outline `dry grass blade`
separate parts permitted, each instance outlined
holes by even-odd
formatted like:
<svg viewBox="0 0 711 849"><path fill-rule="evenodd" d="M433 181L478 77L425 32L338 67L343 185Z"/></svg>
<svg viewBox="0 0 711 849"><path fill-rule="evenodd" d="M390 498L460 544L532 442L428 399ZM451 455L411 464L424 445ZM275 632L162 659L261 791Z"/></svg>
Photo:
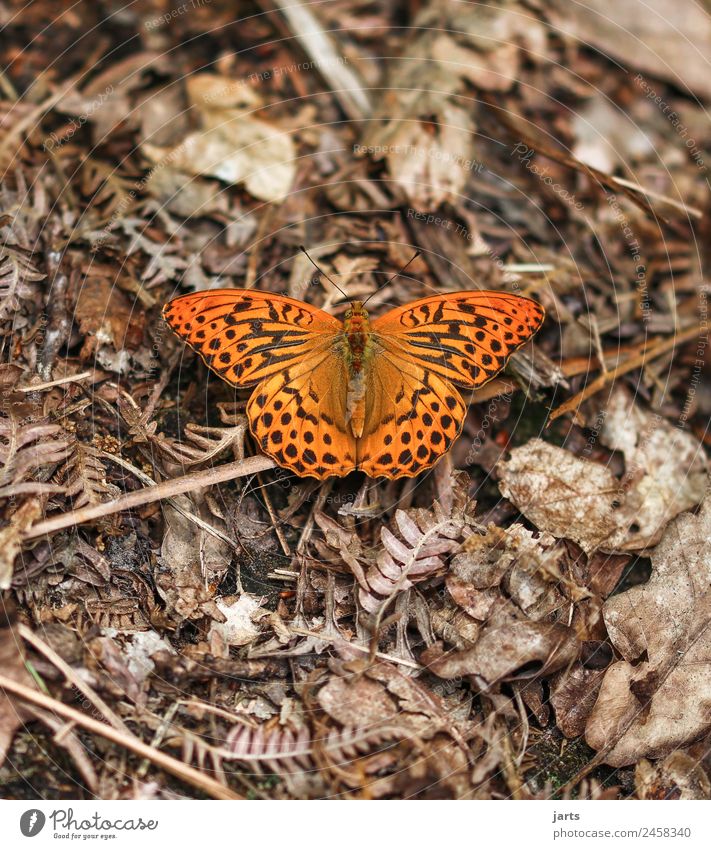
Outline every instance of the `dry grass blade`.
<svg viewBox="0 0 711 849"><path fill-rule="evenodd" d="M239 799L243 798L222 784L162 752L147 745L131 734L122 732L89 717L57 700L17 683L0 672L0 691L16 696L20 700L48 710L90 732L98 734L137 755L149 759L152 763L199 790L217 799Z"/></svg>
<svg viewBox="0 0 711 849"><path fill-rule="evenodd" d="M24 539L31 539L92 520L179 495L201 487L205 487L251 475L263 470L274 467L274 461L267 457L257 456L204 471L190 474L127 494L108 502L74 511L70 513L50 518L36 524L24 535Z"/></svg>

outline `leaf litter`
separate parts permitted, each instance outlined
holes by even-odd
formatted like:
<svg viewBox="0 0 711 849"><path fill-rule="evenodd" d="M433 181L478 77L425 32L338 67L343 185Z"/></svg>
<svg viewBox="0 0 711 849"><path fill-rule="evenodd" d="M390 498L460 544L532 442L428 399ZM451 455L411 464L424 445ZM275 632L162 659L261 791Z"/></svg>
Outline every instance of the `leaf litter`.
<svg viewBox="0 0 711 849"><path fill-rule="evenodd" d="M707 80L681 65L683 32L702 47L708 31L682 17L660 34L651 17L642 29L666 64L629 47L628 11L601 0L592 12L510 2L468 8L432 0L410 15L384 5L335 3L235 21L233 5L216 0L159 28L146 27L141 8L124 9L121 25L137 35L133 45L107 27L90 57L76 49L100 12L54 20L51 36L26 47L26 29L42 30L44 0L7 23L0 108L0 329L3 357L0 373L0 657L0 785L3 797L214 798L709 798L710 527L708 345L706 125ZM461 438L434 471L415 480L301 480L259 457L243 417L245 399L206 371L160 323L160 306L179 292L233 286L285 293L341 314L338 295L296 250L302 242L343 289L377 311L433 293L471 288L504 289L537 298L548 311L545 327L507 372L473 395ZM392 274L421 249L402 277Z"/></svg>

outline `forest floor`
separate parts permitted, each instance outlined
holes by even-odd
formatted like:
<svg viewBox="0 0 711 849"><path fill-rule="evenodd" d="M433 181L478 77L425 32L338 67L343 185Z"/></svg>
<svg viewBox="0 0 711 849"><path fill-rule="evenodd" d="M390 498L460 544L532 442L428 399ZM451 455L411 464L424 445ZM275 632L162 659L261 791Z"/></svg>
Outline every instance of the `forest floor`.
<svg viewBox="0 0 711 849"><path fill-rule="evenodd" d="M661 4L673 20L639 14L638 4L531 2L454 3L450 0L242 3L147 0L129 5L11 1L0 4L0 390L0 797L12 799L346 798L710 798L711 566L709 287L711 133L708 14L701 3ZM460 435L439 462L411 477L300 477L262 453L244 416L251 391L224 382L165 325L161 308L178 295L229 286L297 298L343 319L349 300L366 300L372 318L421 298L482 289L524 295L545 309L544 325L485 386L459 390L467 407Z"/></svg>

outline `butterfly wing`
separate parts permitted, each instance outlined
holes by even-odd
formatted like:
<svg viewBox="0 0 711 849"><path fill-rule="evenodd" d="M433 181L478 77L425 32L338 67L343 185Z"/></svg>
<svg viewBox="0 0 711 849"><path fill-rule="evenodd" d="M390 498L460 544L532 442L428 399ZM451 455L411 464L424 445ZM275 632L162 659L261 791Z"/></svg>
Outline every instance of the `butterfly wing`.
<svg viewBox="0 0 711 849"><path fill-rule="evenodd" d="M455 386L479 387L492 378L504 367L510 355L533 337L543 321L544 311L534 300L504 293L482 291L456 293L425 298L390 311L372 323L373 338L377 351L372 371L372 399L367 412L364 435L357 445L358 467L371 476L410 477L434 465L449 448L461 431L467 408Z"/></svg>
<svg viewBox="0 0 711 849"><path fill-rule="evenodd" d="M290 364L317 351L328 349L342 328L341 322L327 313L298 300L274 294L242 289L220 289L181 296L170 301L163 309L163 316L172 330L197 352L209 368L235 386L249 386L278 373Z"/></svg>
<svg viewBox="0 0 711 849"><path fill-rule="evenodd" d="M411 477L435 464L451 446L461 430L466 414L466 406L460 394L450 383L411 358L394 351L383 351L378 354L372 371L364 434L357 442L358 467L371 477Z"/></svg>
<svg viewBox="0 0 711 849"><path fill-rule="evenodd" d="M395 356L421 364L426 370L458 385L470 388L480 387L500 371L514 352L532 338L542 323L545 311L538 303L522 296L490 291L454 293L428 297L390 311L372 322L373 336L391 358Z"/></svg>
<svg viewBox="0 0 711 849"><path fill-rule="evenodd" d="M265 380L255 389L247 405L247 412L252 432L262 450L275 459L279 465L290 469L301 476L312 476L321 480L331 476L343 476L356 469L356 441L346 424L346 405L348 374L344 358L333 352L320 350L291 364Z"/></svg>
<svg viewBox="0 0 711 849"><path fill-rule="evenodd" d="M180 296L166 305L163 314L170 327L200 355L207 366L235 386L257 385L246 406L251 430L261 449L280 465L302 475L323 479L332 475L342 476L356 468L355 439L346 428L347 369L336 339L343 329L340 320L299 300L252 290L225 289Z"/></svg>

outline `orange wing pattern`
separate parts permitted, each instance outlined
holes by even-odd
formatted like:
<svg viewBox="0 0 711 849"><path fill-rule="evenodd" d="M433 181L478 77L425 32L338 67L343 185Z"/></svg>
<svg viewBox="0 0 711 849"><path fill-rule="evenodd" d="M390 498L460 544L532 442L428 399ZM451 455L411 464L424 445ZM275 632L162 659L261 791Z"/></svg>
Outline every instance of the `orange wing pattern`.
<svg viewBox="0 0 711 849"><path fill-rule="evenodd" d="M452 385L422 365L398 354L384 352L377 356L373 371L371 402L368 406L364 434L357 444L358 467L372 477L411 477L435 464L449 449L461 430L466 416L466 406L459 393Z"/></svg>
<svg viewBox="0 0 711 849"><path fill-rule="evenodd" d="M461 431L466 415L466 406L455 385L473 388L481 386L502 370L511 354L531 339L543 321L544 311L535 301L506 293L481 291L456 293L425 298L390 311L372 323L373 338L379 350L374 369L374 380L380 385L373 394L378 403L371 406L364 437L358 444L359 467L374 477L411 477L435 464L448 449Z"/></svg>
<svg viewBox="0 0 711 849"><path fill-rule="evenodd" d="M458 385L470 388L479 387L496 375L505 365L510 355L531 339L543 321L544 311L537 302L520 296L490 291L461 292L425 298L392 310L372 323L373 335L388 353L419 364L426 369Z"/></svg>
<svg viewBox="0 0 711 849"><path fill-rule="evenodd" d="M358 469L373 477L411 477L436 464L460 433L466 414L466 405L455 386L478 387L496 375L514 352L535 334L543 320L543 308L527 298L496 292L462 292L425 298L391 311L371 323L368 333L371 354L365 375L365 417L362 437L356 439L350 429L348 343L343 324L331 315L298 300L253 290L225 289L177 297L163 308L169 326L200 355L208 367L235 386L256 386L246 407L250 428L261 449L281 465L304 477L342 476Z"/></svg>
<svg viewBox="0 0 711 849"><path fill-rule="evenodd" d="M247 413L251 430L262 450L283 466L291 469L301 476L311 476L321 479L331 476L343 476L356 469L356 440L346 425L346 403L348 376L344 358L328 353L317 352L267 379L255 389L247 405Z"/></svg>
<svg viewBox="0 0 711 849"><path fill-rule="evenodd" d="M320 349L326 349L342 329L342 322L327 313L306 303L283 296L243 289L222 289L180 296L164 306L163 315L170 327L199 354L207 366L232 385L249 386L281 371L291 363Z"/></svg>

